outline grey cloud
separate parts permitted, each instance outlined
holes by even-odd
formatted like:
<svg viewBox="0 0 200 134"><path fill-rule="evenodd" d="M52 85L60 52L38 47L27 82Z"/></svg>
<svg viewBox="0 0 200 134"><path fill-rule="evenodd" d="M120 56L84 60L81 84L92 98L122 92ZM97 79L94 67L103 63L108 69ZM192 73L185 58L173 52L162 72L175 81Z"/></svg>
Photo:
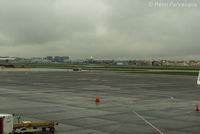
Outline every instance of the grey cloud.
<svg viewBox="0 0 200 134"><path fill-rule="evenodd" d="M199 38L200 28L199 24L200 20L199 7L189 8L149 7L149 3L151 0L97 0L85 0L84 2L80 0L22 0L14 1L8 0L0 0L0 53L7 55L18 55L18 53L23 56L34 56L35 53L40 56L51 55L73 55L79 57L84 57L92 55L97 57L114 58L118 57L131 58L181 57L191 57L200 58L199 49L200 51ZM158 2L163 2L162 0L158 0Z"/></svg>

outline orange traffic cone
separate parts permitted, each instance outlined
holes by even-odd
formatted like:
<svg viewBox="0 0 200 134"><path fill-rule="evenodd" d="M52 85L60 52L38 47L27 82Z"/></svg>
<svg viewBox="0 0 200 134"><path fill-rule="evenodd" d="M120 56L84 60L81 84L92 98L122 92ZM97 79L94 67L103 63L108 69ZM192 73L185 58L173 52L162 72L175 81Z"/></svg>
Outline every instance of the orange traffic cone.
<svg viewBox="0 0 200 134"><path fill-rule="evenodd" d="M198 105L196 105L196 111L200 111L198 109Z"/></svg>
<svg viewBox="0 0 200 134"><path fill-rule="evenodd" d="M99 96L96 96L96 102L100 102Z"/></svg>

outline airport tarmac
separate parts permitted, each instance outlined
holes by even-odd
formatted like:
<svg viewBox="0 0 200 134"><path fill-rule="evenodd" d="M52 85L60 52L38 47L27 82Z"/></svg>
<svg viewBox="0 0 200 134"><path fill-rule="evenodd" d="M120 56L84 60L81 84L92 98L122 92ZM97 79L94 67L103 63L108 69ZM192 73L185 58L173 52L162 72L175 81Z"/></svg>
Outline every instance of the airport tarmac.
<svg viewBox="0 0 200 134"><path fill-rule="evenodd" d="M23 116L23 120L40 121L51 121L55 120L59 122L55 134L139 134L200 134L200 112L195 112L195 106L200 104L200 88L195 87L197 78L192 76L157 75L149 74L132 74L119 72L105 71L95 71L75 72L63 70L55 71L41 71L26 70L18 70L12 71L4 70L0 70L0 109L1 113L14 113ZM95 100L96 96L100 96L100 102L96 104Z"/></svg>

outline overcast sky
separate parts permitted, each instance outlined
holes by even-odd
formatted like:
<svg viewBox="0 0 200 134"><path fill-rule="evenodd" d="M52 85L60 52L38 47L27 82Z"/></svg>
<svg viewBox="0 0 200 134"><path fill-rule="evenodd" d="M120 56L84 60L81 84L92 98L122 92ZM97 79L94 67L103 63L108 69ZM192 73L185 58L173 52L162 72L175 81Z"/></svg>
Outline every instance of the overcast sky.
<svg viewBox="0 0 200 134"><path fill-rule="evenodd" d="M161 58L174 59L200 59L200 4L199 0L0 0L0 56L37 57L51 55L61 55L59 56L69 55L73 57L84 57L105 58L110 59L119 57L122 59L157 59Z"/></svg>

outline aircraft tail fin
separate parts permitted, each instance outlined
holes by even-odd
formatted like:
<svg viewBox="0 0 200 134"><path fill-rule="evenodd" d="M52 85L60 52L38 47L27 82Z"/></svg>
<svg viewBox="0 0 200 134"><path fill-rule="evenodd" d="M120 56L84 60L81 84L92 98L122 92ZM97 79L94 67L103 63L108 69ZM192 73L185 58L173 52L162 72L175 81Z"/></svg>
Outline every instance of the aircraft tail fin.
<svg viewBox="0 0 200 134"><path fill-rule="evenodd" d="M200 70L199 73L197 80L197 85L200 86Z"/></svg>

